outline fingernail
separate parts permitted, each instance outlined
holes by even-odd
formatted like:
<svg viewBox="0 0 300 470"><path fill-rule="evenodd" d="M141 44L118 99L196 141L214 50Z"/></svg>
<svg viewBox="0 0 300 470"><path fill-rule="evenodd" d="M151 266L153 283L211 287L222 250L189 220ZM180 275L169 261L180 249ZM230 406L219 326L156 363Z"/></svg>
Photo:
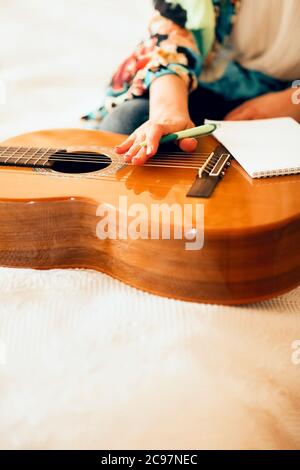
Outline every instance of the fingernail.
<svg viewBox="0 0 300 470"><path fill-rule="evenodd" d="M146 154L147 156L152 154L153 150L153 148L150 144L149 146L148 144Z"/></svg>

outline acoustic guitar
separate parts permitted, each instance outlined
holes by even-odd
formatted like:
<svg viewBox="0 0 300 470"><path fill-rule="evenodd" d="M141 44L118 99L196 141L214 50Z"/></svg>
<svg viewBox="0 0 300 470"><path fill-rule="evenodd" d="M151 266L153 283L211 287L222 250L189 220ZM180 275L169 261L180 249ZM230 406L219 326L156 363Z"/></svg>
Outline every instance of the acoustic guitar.
<svg viewBox="0 0 300 470"><path fill-rule="evenodd" d="M124 136L96 131L73 129L34 132L9 139L0 145L0 262L1 266L44 269L57 268L88 268L101 271L135 287L162 296L190 301L221 304L240 304L270 298L296 287L300 279L300 176L296 175L257 180L252 180L212 136L201 139L195 154L186 155L175 150L163 149L143 167L125 165L122 158L112 148L123 140ZM128 209L137 203L150 215L147 220L149 227L154 221L161 230L166 222L159 217L156 221L152 220L152 207L157 206L202 209L204 223L200 228L193 214L189 240L203 232L204 237L199 248L186 249L187 239L178 237L178 222L170 216L170 226L177 236L127 237L119 230L120 219L125 215L120 213L120 197L125 198ZM103 208L114 209L117 215L114 236L100 237L97 231Z"/></svg>

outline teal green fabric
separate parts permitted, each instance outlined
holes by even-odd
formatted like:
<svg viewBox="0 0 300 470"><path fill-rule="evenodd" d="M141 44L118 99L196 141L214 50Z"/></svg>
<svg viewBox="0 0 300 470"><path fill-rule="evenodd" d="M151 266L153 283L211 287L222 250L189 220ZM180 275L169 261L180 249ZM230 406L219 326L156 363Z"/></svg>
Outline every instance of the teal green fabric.
<svg viewBox="0 0 300 470"><path fill-rule="evenodd" d="M246 69L236 62L230 62L221 78L210 83L199 81L199 85L219 95L228 102L233 101L246 101L267 93L281 91L291 86L291 83L287 81L282 81L257 71Z"/></svg>
<svg viewBox="0 0 300 470"><path fill-rule="evenodd" d="M215 28L216 24L215 19L214 5L212 0L166 0L166 2L176 5L180 5L187 13L187 20L185 26L188 30L201 33L196 35L198 39L198 45L201 52L204 57L208 54L211 49L215 39Z"/></svg>

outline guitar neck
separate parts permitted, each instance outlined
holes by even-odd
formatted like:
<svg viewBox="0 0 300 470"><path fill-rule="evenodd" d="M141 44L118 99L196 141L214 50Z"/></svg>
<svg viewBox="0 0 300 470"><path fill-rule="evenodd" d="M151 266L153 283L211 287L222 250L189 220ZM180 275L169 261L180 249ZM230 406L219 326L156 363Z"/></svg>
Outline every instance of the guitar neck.
<svg viewBox="0 0 300 470"><path fill-rule="evenodd" d="M0 147L0 165L16 166L35 167L45 167L43 168L51 167L53 163L50 158L59 150L52 148L47 148L25 147L12 147Z"/></svg>

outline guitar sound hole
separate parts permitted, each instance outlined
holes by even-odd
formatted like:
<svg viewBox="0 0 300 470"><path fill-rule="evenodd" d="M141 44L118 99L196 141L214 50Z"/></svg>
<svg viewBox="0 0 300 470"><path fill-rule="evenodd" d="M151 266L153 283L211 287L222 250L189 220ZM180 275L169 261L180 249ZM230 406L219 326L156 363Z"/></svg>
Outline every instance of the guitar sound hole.
<svg viewBox="0 0 300 470"><path fill-rule="evenodd" d="M51 167L53 171L61 173L77 174L84 173L89 173L105 169L111 164L111 159L107 156L96 153L91 152L87 153L68 153L65 151L61 151L53 155L50 160L54 162Z"/></svg>

